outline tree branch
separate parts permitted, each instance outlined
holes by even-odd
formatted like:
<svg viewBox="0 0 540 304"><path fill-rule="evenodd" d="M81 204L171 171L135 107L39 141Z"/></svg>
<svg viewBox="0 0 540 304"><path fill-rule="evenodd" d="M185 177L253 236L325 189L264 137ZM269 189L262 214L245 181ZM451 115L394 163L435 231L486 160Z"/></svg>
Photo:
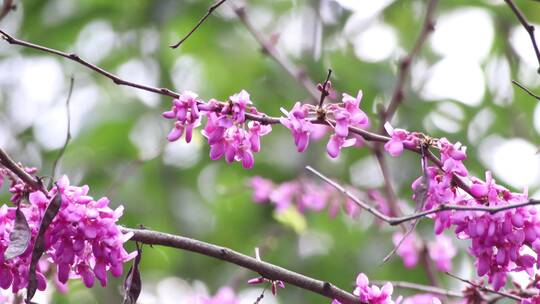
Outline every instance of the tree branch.
<svg viewBox="0 0 540 304"><path fill-rule="evenodd" d="M524 15L520 10L514 3L513 0L504 0L511 9L516 16L519 21L525 29L529 35L530 37L533 48L539 64L537 71L540 75L540 51L534 34L535 28L533 25L528 22Z"/></svg>
<svg viewBox="0 0 540 304"><path fill-rule="evenodd" d="M149 230L126 228L121 228L123 233L133 233L131 240L150 245L160 245L190 251L211 257L243 267L251 270L270 280L280 280L303 289L308 290L321 295L330 299L336 299L345 304L360 303L359 299L355 296L327 282L311 278L264 261L260 261L255 258L245 255L228 248L185 237L154 231Z"/></svg>
<svg viewBox="0 0 540 304"><path fill-rule="evenodd" d="M533 97L539 101L540 101L540 96L538 95L537 95L523 85L517 81L516 80L512 80L512 83L520 88L528 94Z"/></svg>
<svg viewBox="0 0 540 304"><path fill-rule="evenodd" d="M432 31L434 31L434 14L438 1L439 0L430 0L428 4L424 21L418 37L413 47L407 56L406 56L400 61L398 69L398 75L395 87L389 104L387 108L381 112L381 132L384 131L383 126L386 121L390 121L398 107L404 98L404 89L407 78L412 62L418 54L427 38Z"/></svg>
<svg viewBox="0 0 540 304"><path fill-rule="evenodd" d="M442 204L432 209L398 217L394 217L388 216L378 210L372 206L368 205L338 183L327 177L318 171L308 165L306 169L316 175L330 185L348 197L361 208L366 210L377 218L387 223L392 226L398 225L405 222L425 217L428 215L450 210L459 211L483 211L492 214L507 210L532 205L540 205L540 200L530 199L524 202L510 204L499 206L466 206L460 205Z"/></svg>
<svg viewBox="0 0 540 304"><path fill-rule="evenodd" d="M209 7L206 13L190 31L178 42L169 46L174 49L176 49L195 32L207 19L213 12L215 10L227 0L220 0Z"/></svg>
<svg viewBox="0 0 540 304"><path fill-rule="evenodd" d="M15 4L13 4L13 0L4 0L3 3L2 7L0 9L0 20L1 20L11 11L15 9Z"/></svg>

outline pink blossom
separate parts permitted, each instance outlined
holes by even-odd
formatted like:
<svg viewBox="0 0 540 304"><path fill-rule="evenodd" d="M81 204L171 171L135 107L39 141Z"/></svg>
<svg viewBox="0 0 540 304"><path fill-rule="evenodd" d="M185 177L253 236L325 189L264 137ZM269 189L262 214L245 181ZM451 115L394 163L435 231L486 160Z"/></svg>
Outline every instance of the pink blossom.
<svg viewBox="0 0 540 304"><path fill-rule="evenodd" d="M124 250L123 245L131 236L122 233L115 222L121 217L123 208L119 206L116 210L110 209L108 198L102 198L96 201L88 195L88 186L79 187L70 185L67 177L63 176L49 193L37 191L29 193L29 204L21 204L20 207L28 222L31 229L33 239L35 239L43 215L52 198L60 191L62 198L62 202L59 212L48 228L45 241L45 253L57 268L57 279L60 285L65 284L69 277L81 277L85 286L92 287L95 277L103 286L107 285L107 270L115 276L122 275L123 264L134 257L136 253L129 254ZM21 255L9 260L4 260L4 253L9 243L9 235L13 228L15 216L15 209L3 205L0 210L0 287L5 289L11 287L14 293L27 286L28 270L31 258L31 249ZM46 282L43 272L48 266L43 263L38 263L37 271L38 289L43 290L46 286Z"/></svg>
<svg viewBox="0 0 540 304"><path fill-rule="evenodd" d="M307 105L303 105L298 101L291 110L292 111L288 112L282 108L282 112L287 116L285 117L280 117L281 124L291 130L298 152L304 152L307 148L309 144L309 138L312 131L313 127L312 123L307 120L308 113L308 109Z"/></svg>
<svg viewBox="0 0 540 304"><path fill-rule="evenodd" d="M252 104L249 93L244 90L229 97L230 103L226 104L223 108L221 114L231 114L233 120L237 123L243 123L245 120L245 112L248 106Z"/></svg>
<svg viewBox="0 0 540 304"><path fill-rule="evenodd" d="M442 304L441 300L437 297L431 294L418 294L413 296L405 298L402 303L403 304Z"/></svg>
<svg viewBox="0 0 540 304"><path fill-rule="evenodd" d="M387 132L392 138L384 145L385 150L392 156L395 157L400 156L403 151L404 147L408 147L411 148L416 146L418 142L416 136L403 129L398 128L394 129L387 121L384 126Z"/></svg>
<svg viewBox="0 0 540 304"><path fill-rule="evenodd" d="M273 190L274 186L273 181L263 178L259 176L254 176L250 181L250 185L253 189L252 200L257 203L262 203L268 201L269 198Z"/></svg>
<svg viewBox="0 0 540 304"><path fill-rule="evenodd" d="M348 147L353 146L356 142L356 138L346 139L344 137L340 137L338 134L334 134L332 135L331 135L330 139L327 145L327 153L328 153L330 157L335 158L339 156L341 148L344 147Z"/></svg>
<svg viewBox="0 0 540 304"><path fill-rule="evenodd" d="M416 266L418 262L419 258L419 253L421 244L417 237L415 233L411 233L403 240L404 234L400 232L394 232L392 239L394 246L399 246L396 252L400 256L403 261L405 267L412 268Z"/></svg>
<svg viewBox="0 0 540 304"><path fill-rule="evenodd" d="M435 262L437 269L443 272L450 272L452 268L452 264L451 260L456 254L456 249L449 238L443 235L437 235L435 241L428 243L428 250L430 258Z"/></svg>
<svg viewBox="0 0 540 304"><path fill-rule="evenodd" d="M200 115L198 107L199 100L198 99L198 95L189 91L185 91L177 98L173 99L173 105L170 111L162 112L162 117L169 119L176 119L173 129L168 133L167 139L172 142L177 140L185 133L185 139L188 143L191 141L193 128L200 126Z"/></svg>
<svg viewBox="0 0 540 304"><path fill-rule="evenodd" d="M394 302L391 298L393 291L393 287L391 283L384 284L382 288L377 287L379 286L373 285L369 286L369 280L364 273L360 273L356 280L356 288L353 293L354 295L359 296L360 301L365 302L371 304L392 304L401 302L401 297Z"/></svg>

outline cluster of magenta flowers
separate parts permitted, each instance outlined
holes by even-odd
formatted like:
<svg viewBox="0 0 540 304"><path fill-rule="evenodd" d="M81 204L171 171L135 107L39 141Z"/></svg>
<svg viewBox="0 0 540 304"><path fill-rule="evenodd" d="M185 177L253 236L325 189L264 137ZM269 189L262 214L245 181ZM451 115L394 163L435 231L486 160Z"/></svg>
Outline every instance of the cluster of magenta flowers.
<svg viewBox="0 0 540 304"><path fill-rule="evenodd" d="M393 285L389 282L386 283L381 287L374 285L369 285L369 279L364 273L360 273L356 279L356 287L353 293L356 296L358 296L361 303L376 304L428 304L442 304L439 298L430 294L418 294L404 299L402 296L398 296L395 300L392 299ZM342 304L337 300L333 300L331 304Z"/></svg>
<svg viewBox="0 0 540 304"><path fill-rule="evenodd" d="M405 236L400 232L394 232L392 239L395 246L399 246L396 252L401 258L406 268L411 268L416 267L420 259L421 252L425 246L427 249L428 255L433 261L438 270L444 272L450 272L452 269L452 258L456 255L457 251L450 238L444 235L436 235L435 239L424 245L419 237L413 232Z"/></svg>
<svg viewBox="0 0 540 304"><path fill-rule="evenodd" d="M260 115L256 108L251 106L250 94L243 90L239 93L235 94L225 103L212 99L206 103L199 99L197 94L187 91L182 93L179 97L174 99L171 110L163 113L163 117L176 120L174 126L167 137L169 141L177 141L185 132L185 139L188 144L191 140L193 128L200 126L202 117L206 117L207 121L202 133L207 139L210 146L210 156L213 161L224 157L227 162L240 161L244 168L252 168L254 163L254 153L260 152L260 137L270 133L271 125L264 125L256 121L246 122L246 111L251 114Z"/></svg>
<svg viewBox="0 0 540 304"><path fill-rule="evenodd" d="M215 99L211 99L207 102L199 99L197 94L187 91L183 92L178 98L173 99L171 110L162 113L163 118L175 120L174 125L166 138L172 142L178 140L185 134L185 140L189 143L192 139L193 129L201 125L203 116L207 118L203 129L202 133L210 146L210 156L213 161L224 157L227 162L240 161L244 168L252 168L254 164L254 153L260 151L260 137L270 133L272 129L270 125L256 120L246 122L246 114L250 114L263 119L267 114L258 112L246 91L242 91L229 97L226 102L221 102ZM349 135L349 127L366 128L370 124L367 115L359 108L362 95L361 90L356 98L347 94L343 94L342 102L326 104L321 107L297 102L289 112L283 109L284 117L280 117L279 122L286 127L291 130L297 150L302 153L308 148L310 138L318 138L326 132L327 127L331 127L335 130L327 145L328 155L334 158L339 156L341 148L361 143L361 137ZM333 119L335 123L328 120Z"/></svg>
<svg viewBox="0 0 540 304"><path fill-rule="evenodd" d="M249 184L253 191L252 198L255 203L270 203L275 206L276 211L279 212L295 207L299 212L303 213L308 210L317 212L327 209L328 213L331 217L335 217L341 208L351 217L356 218L360 213L361 209L349 198L343 198L343 195L330 185L316 183L309 179L303 178L295 179L278 184L274 184L271 180L256 176L250 179ZM350 191L356 192L352 187L348 187ZM385 205L380 209L385 210Z"/></svg>
<svg viewBox="0 0 540 304"><path fill-rule="evenodd" d="M487 275L489 283L497 290L504 286L509 272L526 272L532 277L535 265L539 265L538 253L540 253L540 219L537 209L533 206L517 207L493 214L483 211L460 211L450 210L436 213L431 216L435 222L434 229L436 234L440 234L446 229L454 228L456 236L460 239L471 239L470 253L475 259L476 270L479 276ZM424 196L424 210L429 210L444 204L460 205L470 207L494 207L517 203L526 202L528 198L526 193L513 193L504 187L497 184L488 171L485 181L469 176L468 171L463 162L466 158L466 149L460 143L452 144L445 137L431 142L440 152L441 166L432 165L426 167L426 173L411 184L416 193L413 198L420 199L415 196ZM425 137L417 133L410 133L401 129L394 129L389 131L392 138L384 147L391 155L398 156L404 148L417 147L421 144L425 144ZM455 178L468 178L470 185L468 193L458 187L454 181ZM536 254L529 254L531 248Z"/></svg>
<svg viewBox="0 0 540 304"><path fill-rule="evenodd" d="M16 213L16 208L5 205L0 206L0 288L5 289L11 287L14 294L28 285L28 273L34 244L43 217L46 209L56 195L60 193L62 201L59 212L49 226L45 234L45 255L41 260L36 269L37 286L39 290L44 290L46 286L45 272L56 271L55 282L60 285L58 289L63 290L69 278L81 278L87 287L93 286L95 277L104 287L107 283L107 270L117 277L122 274L123 264L135 256L136 252L128 254L122 246L132 235L122 233L116 223L118 219L122 216L123 208L119 206L115 211L109 207L109 200L104 197L96 201L88 195L88 186L77 187L69 185L69 179L65 176L58 180L57 184L47 193L35 191L28 194L28 204L19 199L17 203L28 223L31 234L30 246L20 255L7 260L3 255L10 243L10 235L14 228Z"/></svg>
<svg viewBox="0 0 540 304"><path fill-rule="evenodd" d="M342 98L342 102L338 104L334 103L329 103L322 106L322 108L308 104L302 104L298 101L289 112L282 108L281 110L286 116L280 118L281 124L291 130L298 152L304 152L309 144L310 134L315 132L313 121L320 120L325 121L334 128L334 134L331 135L327 146L327 152L330 157L335 158L339 156L342 147L348 147L361 143L361 137L349 135L349 127L363 128L367 128L369 124L368 116L359 108L362 97L362 93L360 90L356 98L344 93ZM330 118L334 118L335 124L330 122Z"/></svg>

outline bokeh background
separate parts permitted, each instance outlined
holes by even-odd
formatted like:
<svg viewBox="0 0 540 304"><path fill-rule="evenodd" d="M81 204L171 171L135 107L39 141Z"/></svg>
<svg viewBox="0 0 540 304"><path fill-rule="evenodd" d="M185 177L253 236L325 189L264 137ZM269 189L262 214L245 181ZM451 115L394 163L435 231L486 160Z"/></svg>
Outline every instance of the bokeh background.
<svg viewBox="0 0 540 304"><path fill-rule="evenodd" d="M360 270L376 280L401 280L428 283L422 269L405 269L398 257L382 265L382 258L391 248L392 228L375 226L371 217L364 214L356 221L342 214L331 219L326 212L308 212L300 216L276 217L272 206L253 204L247 181L256 174L280 182L307 175L303 167L309 164L327 174L360 189L378 189L384 184L377 163L367 149L345 149L336 161L325 154L326 140L312 143L307 153L297 154L289 131L278 126L262 140L262 151L256 155L254 169L245 171L240 164L209 160L206 141L197 131L191 144L165 140L170 124L159 115L170 106L170 98L115 85L111 81L73 62L47 54L0 42L0 146L24 164L39 167L41 175L50 175L52 164L65 140L67 121L65 103L71 75L76 79L70 108L72 138L59 168L76 184L90 184L92 196L110 196L114 206L125 205L125 214L120 223L130 227L141 225L157 230L192 237L254 255L254 247L262 247L263 259L305 274L330 281L349 291ZM538 65L527 33L502 0L441 1L436 12L436 28L412 66L404 103L391 124L460 142L468 146L468 168L482 178L486 169L492 170L496 179L517 192L527 188L533 197L540 197L540 158L537 153L540 128L539 102L511 84L512 78L540 93ZM289 108L298 100L305 100L309 94L266 55L226 3L177 51L167 47L189 31L212 3L208 1L116 1L88 0L16 1L17 9L0 22L0 28L19 38L78 55L128 80L178 90L193 90L204 99L223 99L245 88L258 108L272 116L280 115L280 107ZM246 5L248 19L268 38L272 37L280 54L304 69L315 82L323 82L328 68L332 68L335 89L354 95L361 89L364 93L362 107L370 116L374 130L378 126L376 105L388 103L394 87L398 60L411 49L421 26L427 1L411 0L314 0L242 1L228 0L236 5ZM145 247L142 264L143 290L139 303L190 303L189 297L195 293L214 293L224 284L235 288L245 303L253 303L262 289L245 285L246 280L257 275L226 263L192 253L158 247ZM35 299L40 303L120 303L122 279L111 279L109 286L86 289L79 281L71 281L68 294L54 293L53 287ZM406 153L398 159L388 159L395 187L403 200L412 204L410 184L421 173L419 156ZM328 303L326 299L288 285L276 298L267 293L261 303ZM468 278L473 274L466 241L455 242L462 252L454 259L454 272ZM540 25L540 4L535 1L515 0L530 21ZM428 220L419 227L428 239L433 237ZM440 276L448 288L459 288L456 282ZM5 190L1 199L8 201Z"/></svg>

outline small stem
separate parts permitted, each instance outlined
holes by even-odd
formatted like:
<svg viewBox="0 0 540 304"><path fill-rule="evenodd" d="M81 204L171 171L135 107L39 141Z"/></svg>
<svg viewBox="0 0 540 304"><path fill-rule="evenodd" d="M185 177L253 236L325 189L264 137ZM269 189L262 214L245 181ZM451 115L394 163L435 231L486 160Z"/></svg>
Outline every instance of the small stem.
<svg viewBox="0 0 540 304"><path fill-rule="evenodd" d="M206 13L190 31L178 42L169 46L174 49L178 48L184 41L185 41L202 25L213 12L215 10L227 0L220 0L209 7Z"/></svg>
<svg viewBox="0 0 540 304"><path fill-rule="evenodd" d="M321 94L319 103L318 107L321 109L325 99L329 94L328 87L328 83L330 79L332 73L332 69L328 69L328 73L325 81L322 86L321 90Z"/></svg>

